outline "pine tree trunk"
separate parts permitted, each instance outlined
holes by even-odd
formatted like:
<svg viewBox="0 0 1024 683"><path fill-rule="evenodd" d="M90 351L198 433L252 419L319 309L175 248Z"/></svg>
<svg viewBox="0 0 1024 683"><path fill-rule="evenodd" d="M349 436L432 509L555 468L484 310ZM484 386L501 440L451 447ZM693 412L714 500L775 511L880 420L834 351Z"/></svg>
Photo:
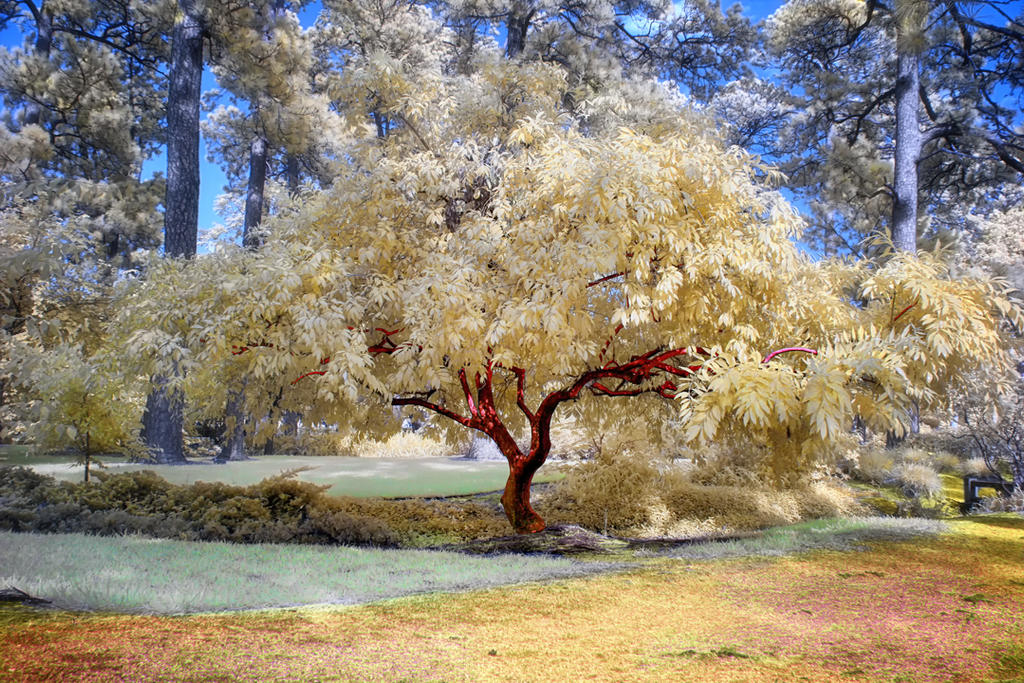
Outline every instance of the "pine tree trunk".
<svg viewBox="0 0 1024 683"><path fill-rule="evenodd" d="M298 196L300 188L300 166L298 158L292 154L288 154L286 160L286 178L289 196L294 199Z"/></svg>
<svg viewBox="0 0 1024 683"><path fill-rule="evenodd" d="M187 462L184 454L183 431L183 409L181 392L169 390L167 378L156 376L150 381L153 388L147 399L145 410L143 414L141 437L158 463L165 464L182 464Z"/></svg>
<svg viewBox="0 0 1024 683"><path fill-rule="evenodd" d="M180 18L175 26L172 38L172 59L170 68L167 113L167 179L165 199L165 231L164 252L167 257L195 257L198 229L200 114L201 79L203 71L201 19L194 0L179 0Z"/></svg>
<svg viewBox="0 0 1024 683"><path fill-rule="evenodd" d="M918 253L918 163L921 158L921 125L918 119L918 109L921 62L921 57L906 46L906 36L897 40L904 43L899 49L896 64L896 153L893 186L895 193L893 204L893 246L899 251L914 254ZM915 402L909 411L907 433L916 434L921 432L921 414ZM886 446L895 448L906 439L891 432L886 435Z"/></svg>
<svg viewBox="0 0 1024 683"><path fill-rule="evenodd" d="M225 413L225 423L226 427L225 440L220 453L215 459L216 462L240 461L248 459L245 450L245 428L246 416L244 412L243 392L231 392L228 398Z"/></svg>
<svg viewBox="0 0 1024 683"><path fill-rule="evenodd" d="M299 412L285 410L282 415L282 433L287 436L294 437L298 435L298 426L301 415Z"/></svg>
<svg viewBox="0 0 1024 683"><path fill-rule="evenodd" d="M895 155L894 162L894 193L892 237L895 248L900 251L916 253L917 239L918 192L918 166L922 145L922 139L918 118L920 57L904 44L898 48L897 62ZM907 38L900 38L897 43L906 42Z"/></svg>
<svg viewBox="0 0 1024 683"><path fill-rule="evenodd" d="M908 2L903 2L901 7L897 2L897 11L905 13L897 32L897 75L895 87L896 108L892 232L893 245L897 251L917 254L918 191L919 187L918 168L922 146L922 138L919 121L920 55L913 45L921 29L920 20L913 18L913 10L908 8ZM908 413L908 433L920 433L919 412L916 403ZM886 437L886 445L890 448L899 446L906 438L890 432ZM908 0L913 3L919 0Z"/></svg>
<svg viewBox="0 0 1024 683"><path fill-rule="evenodd" d="M506 58L515 59L524 51L529 26L536 11L520 2L515 1L506 21Z"/></svg>
<svg viewBox="0 0 1024 683"><path fill-rule="evenodd" d="M199 120L202 70L202 30L199 12L194 0L179 0L180 15L174 29L172 37L167 113L167 179L165 197L164 256L191 258L196 254L198 225L199 179ZM155 376L144 414L142 435L145 442L160 462L185 462L182 431L183 423L183 403L181 392L168 393L166 378Z"/></svg>
<svg viewBox="0 0 1024 683"><path fill-rule="evenodd" d="M252 140L250 146L250 162L246 198L242 241L244 248L251 250L257 249L264 241L260 229L264 207L264 198L268 159L267 142L261 134L257 133Z"/></svg>

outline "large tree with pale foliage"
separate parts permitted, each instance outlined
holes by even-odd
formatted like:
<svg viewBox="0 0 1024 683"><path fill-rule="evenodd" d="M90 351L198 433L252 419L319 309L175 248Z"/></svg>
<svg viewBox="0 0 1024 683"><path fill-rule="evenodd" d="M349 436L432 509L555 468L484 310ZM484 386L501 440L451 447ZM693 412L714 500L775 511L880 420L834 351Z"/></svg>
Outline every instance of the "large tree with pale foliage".
<svg viewBox="0 0 1024 683"><path fill-rule="evenodd" d="M387 136L379 137L371 116L352 114L344 159L331 188L296 216L271 221L269 241L256 253L222 251L187 265L163 262L129 299L118 335L141 358L155 358L187 368L193 392L215 395L227 375L245 375L253 411L280 396L284 408L304 408L307 420L327 420L364 432L395 427L388 406L418 406L495 440L511 468L502 503L516 532L538 532L546 525L530 504L530 480L551 452L551 420L568 404L584 422L607 410L645 410L651 401L677 399L687 419L687 435L698 441L735 433L769 454L764 464L780 477L823 458L856 414L878 429L899 429L909 401L935 401L966 367L1003 361L1002 318L1022 319L997 281L950 279L938 257L896 255L880 266L808 261L793 245L802 226L793 210L757 180L766 171L739 148L724 148L704 121L680 109L670 94L648 85L622 81L591 102L585 132L561 110L570 94L562 71L540 63L512 63L485 52L473 77L420 71L413 77L380 61L364 65L359 87L383 94L373 107L395 123Z"/></svg>

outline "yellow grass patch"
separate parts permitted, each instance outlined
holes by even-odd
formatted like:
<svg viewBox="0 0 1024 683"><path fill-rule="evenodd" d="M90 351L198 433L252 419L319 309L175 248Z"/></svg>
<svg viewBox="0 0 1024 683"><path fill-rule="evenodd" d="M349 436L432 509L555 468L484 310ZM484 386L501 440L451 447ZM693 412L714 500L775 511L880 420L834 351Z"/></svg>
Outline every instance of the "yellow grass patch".
<svg viewBox="0 0 1024 683"><path fill-rule="evenodd" d="M1013 680L1024 675L1024 519L1011 516L991 516L952 522L953 533L912 542L880 544L865 552L824 551L778 559L747 559L697 563L664 559L628 573L451 595L432 595L346 609L328 608L177 618L63 615L12 619L0 632L0 679L14 681L59 680L352 680L545 681L568 680L653 681L795 680L828 681L952 681Z"/></svg>

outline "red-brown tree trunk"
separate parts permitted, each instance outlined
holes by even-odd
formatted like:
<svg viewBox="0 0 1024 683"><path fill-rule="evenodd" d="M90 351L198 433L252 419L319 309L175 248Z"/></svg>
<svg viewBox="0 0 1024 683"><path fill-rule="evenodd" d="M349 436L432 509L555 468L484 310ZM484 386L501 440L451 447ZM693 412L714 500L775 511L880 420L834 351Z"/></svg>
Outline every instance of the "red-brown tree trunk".
<svg viewBox="0 0 1024 683"><path fill-rule="evenodd" d="M544 520L529 503L529 487L541 465L534 453L524 458L509 458L509 477L505 484L505 492L502 496L502 506L505 510L505 514L516 533L536 533L544 530L547 526Z"/></svg>
<svg viewBox="0 0 1024 683"><path fill-rule="evenodd" d="M534 478L534 474L524 472L513 465L509 465L509 479L505 484L505 492L502 496L502 506L505 510L505 514L516 533L536 533L544 530L547 526L543 519L529 503L529 486Z"/></svg>
<svg viewBox="0 0 1024 683"><path fill-rule="evenodd" d="M477 403L474 416L476 421L473 426L491 438L508 461L509 475L501 501L505 513L514 531L519 534L537 533L546 529L546 523L530 504L530 490L533 476L544 462L550 449L548 434L550 430L550 420L542 421L525 411L531 425L531 442L529 451L525 455L504 424L496 408L493 393L492 370L489 366L484 378L477 378Z"/></svg>

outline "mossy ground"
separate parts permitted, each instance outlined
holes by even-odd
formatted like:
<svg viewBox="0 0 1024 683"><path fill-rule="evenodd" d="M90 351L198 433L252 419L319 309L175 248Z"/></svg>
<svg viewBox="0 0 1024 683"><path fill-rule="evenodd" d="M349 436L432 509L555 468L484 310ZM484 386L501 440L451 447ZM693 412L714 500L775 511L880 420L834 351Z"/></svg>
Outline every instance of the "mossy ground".
<svg viewBox="0 0 1024 683"><path fill-rule="evenodd" d="M860 552L822 551L780 558L744 558L720 561L658 560L631 572L457 594L435 594L351 608L298 609L227 615L160 617L48 613L9 607L0 617L0 681L225 681L229 680L546 681L558 680L686 681L947 681L1024 680L1024 518L1006 515L953 520L951 533L896 543L880 543Z"/></svg>

